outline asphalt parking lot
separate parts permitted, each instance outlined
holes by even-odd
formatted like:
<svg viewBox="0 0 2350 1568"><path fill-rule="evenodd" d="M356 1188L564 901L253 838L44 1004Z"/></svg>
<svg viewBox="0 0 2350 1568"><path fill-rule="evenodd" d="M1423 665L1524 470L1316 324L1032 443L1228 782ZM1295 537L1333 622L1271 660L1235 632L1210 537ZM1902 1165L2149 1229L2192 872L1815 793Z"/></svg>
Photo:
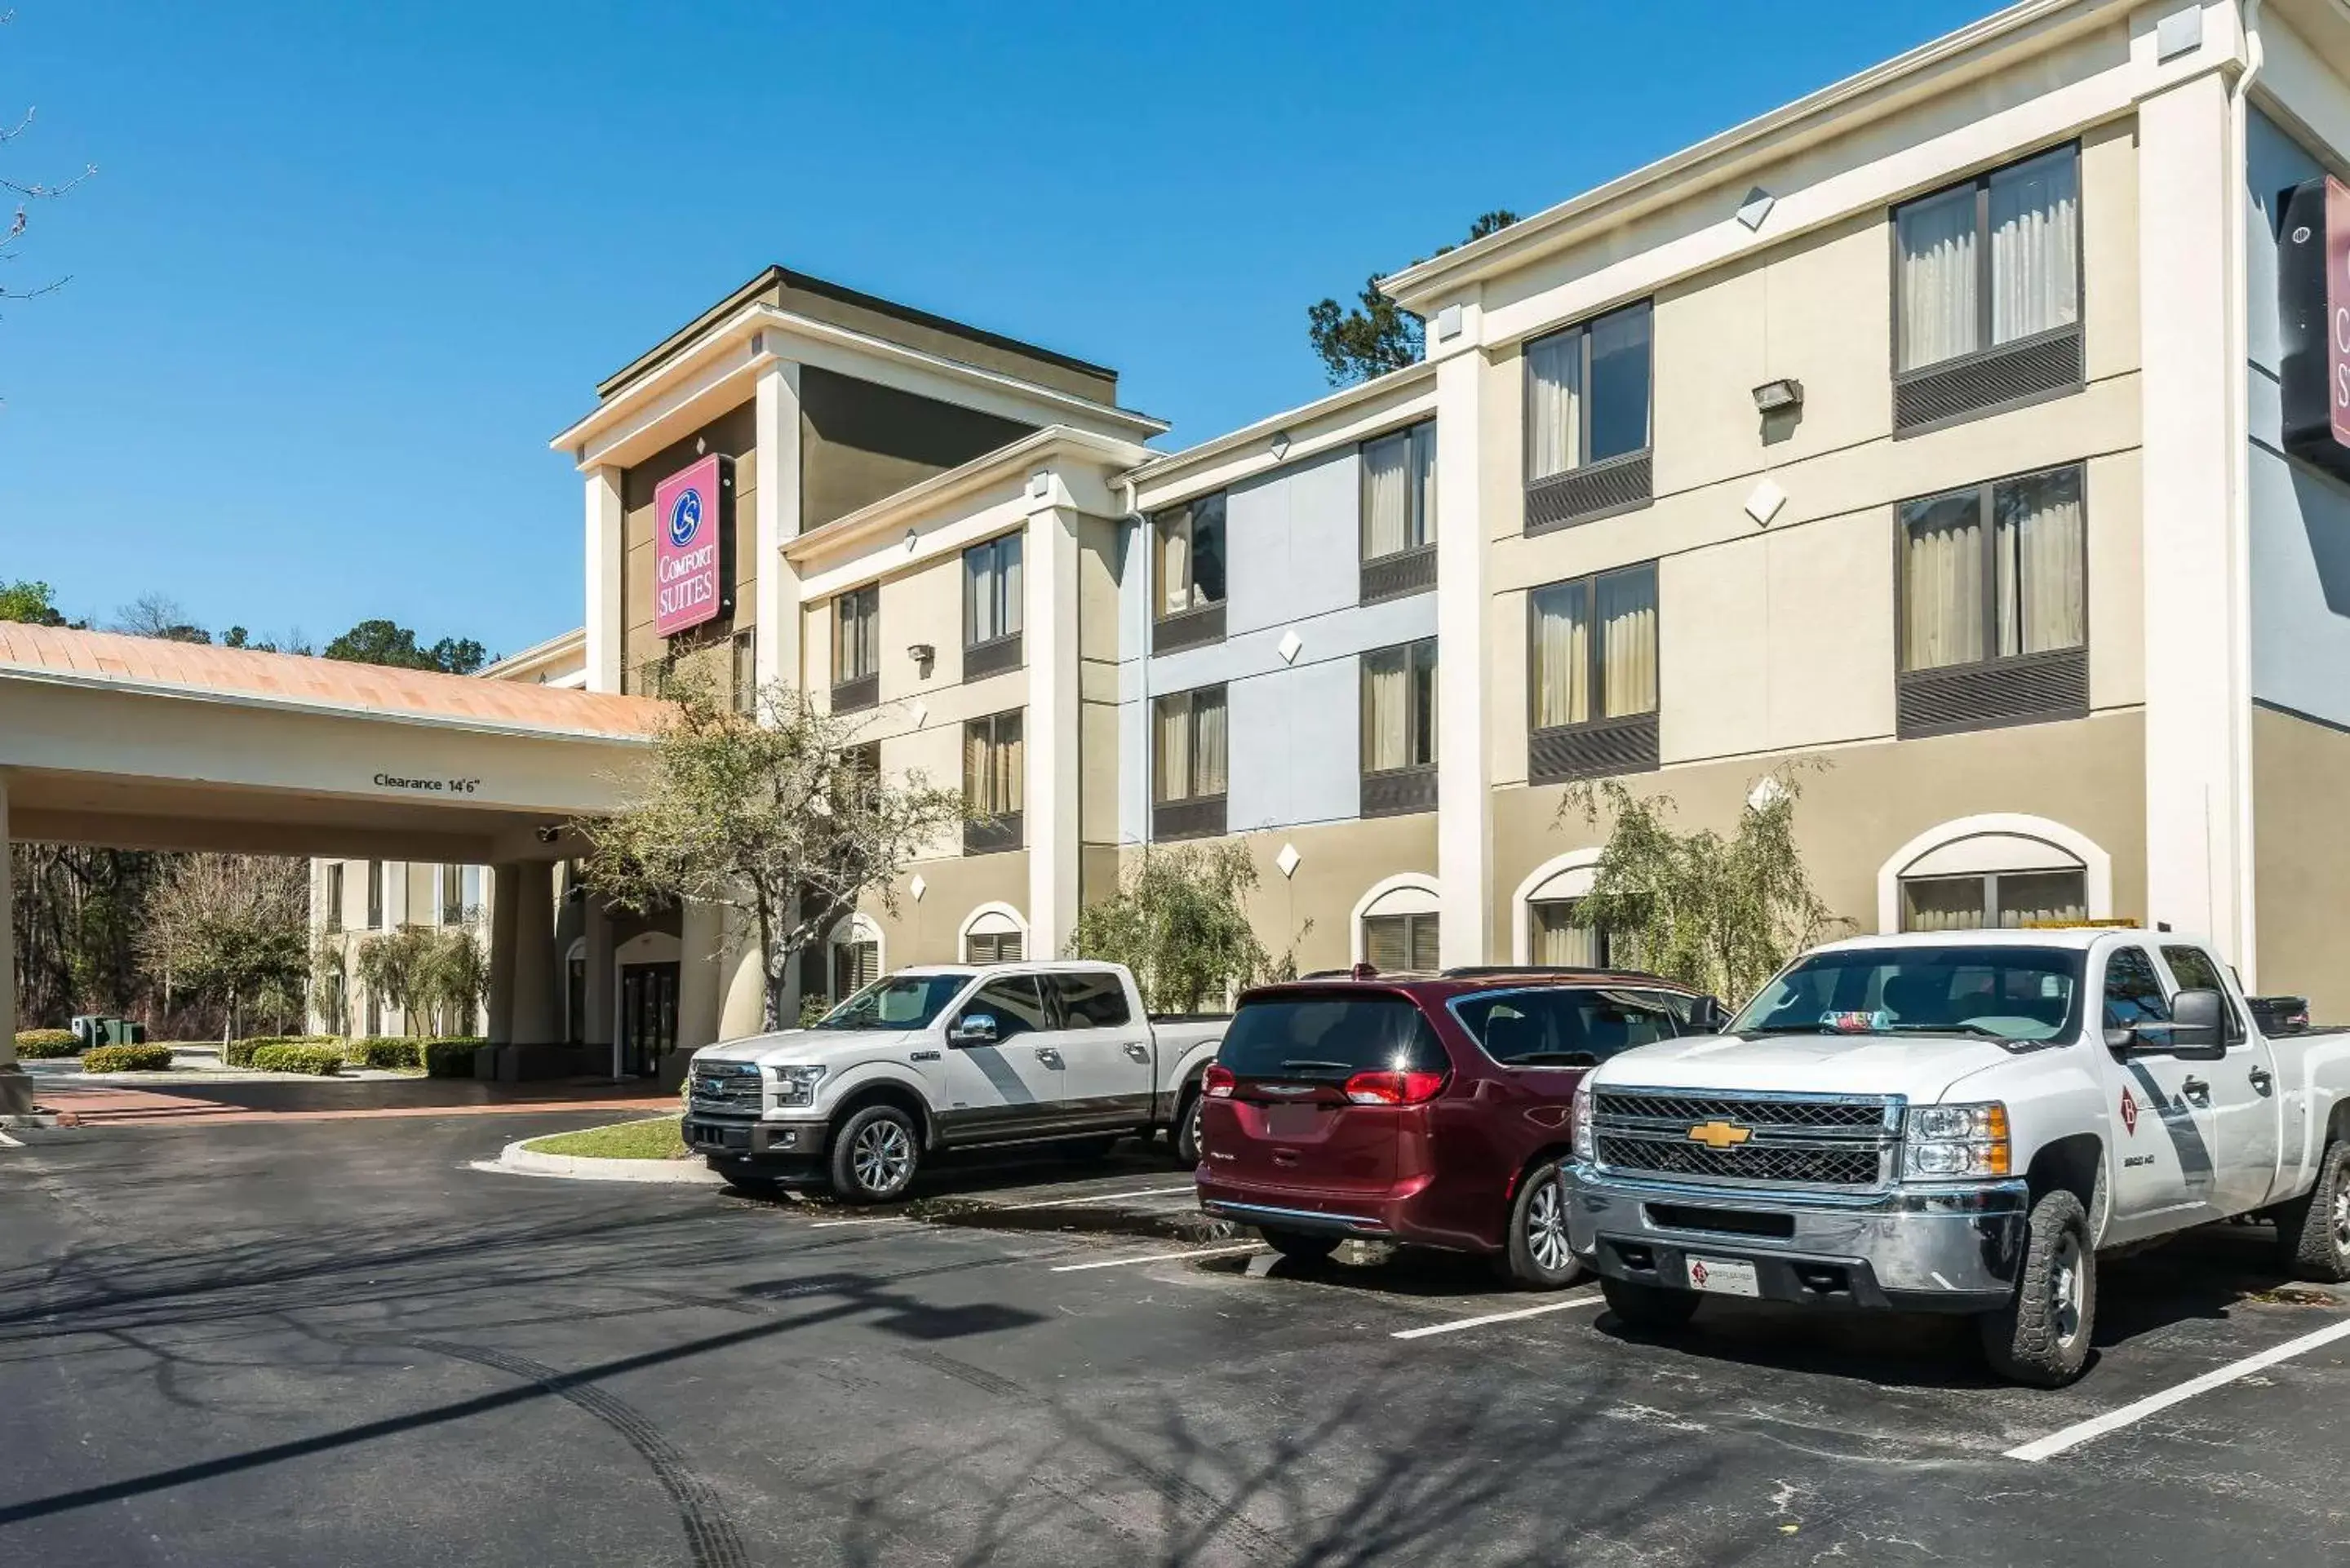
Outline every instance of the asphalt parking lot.
<svg viewBox="0 0 2350 1568"><path fill-rule="evenodd" d="M1196 1214L1170 1160L1130 1150L1097 1168L995 1159L937 1172L915 1203L895 1213L499 1175L472 1168L507 1138L610 1118L607 1114L37 1130L0 1149L0 1563L212 1564L1287 1563L2205 1563L2252 1555L2289 1563L2350 1561L2342 1483L2350 1338L2307 1345L2269 1366L2245 1360L2350 1324L2350 1299L2278 1280L2257 1230L2222 1227L2107 1267L2098 1360L2080 1385L2054 1396L1991 1383L1962 1324L1710 1303L1688 1334L1659 1343L1627 1336L1587 1290L1544 1298L1502 1292L1470 1261L1373 1251L1301 1271Z"/></svg>

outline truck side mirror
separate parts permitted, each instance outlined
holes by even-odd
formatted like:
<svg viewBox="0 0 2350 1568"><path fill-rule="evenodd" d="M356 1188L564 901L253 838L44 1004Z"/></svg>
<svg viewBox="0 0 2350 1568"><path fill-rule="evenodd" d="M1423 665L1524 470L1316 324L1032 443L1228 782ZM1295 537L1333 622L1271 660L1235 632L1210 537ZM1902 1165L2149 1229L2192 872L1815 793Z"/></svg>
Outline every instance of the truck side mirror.
<svg viewBox="0 0 2350 1568"><path fill-rule="evenodd" d="M973 1012L963 1015L956 1024L951 1035L951 1044L959 1046L968 1046L993 1044L1000 1038L1000 1028L995 1016L985 1012Z"/></svg>
<svg viewBox="0 0 2350 1568"><path fill-rule="evenodd" d="M1727 1030L1732 1015L1719 998L1710 995L1700 998L1691 1012L1691 1028L1699 1033L1721 1033Z"/></svg>
<svg viewBox="0 0 2350 1568"><path fill-rule="evenodd" d="M2184 989L2173 998L2169 1038L2171 1054L2182 1060L2219 1060L2227 1053L2224 1036L2225 1002L2220 991L2210 989Z"/></svg>

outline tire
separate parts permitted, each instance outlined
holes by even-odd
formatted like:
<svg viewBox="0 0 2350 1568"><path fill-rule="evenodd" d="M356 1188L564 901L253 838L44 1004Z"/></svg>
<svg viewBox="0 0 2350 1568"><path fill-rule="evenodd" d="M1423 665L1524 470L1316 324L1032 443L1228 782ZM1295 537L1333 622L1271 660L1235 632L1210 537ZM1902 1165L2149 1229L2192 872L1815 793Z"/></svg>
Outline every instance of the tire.
<svg viewBox="0 0 2350 1568"><path fill-rule="evenodd" d="M1637 1331L1665 1333L1685 1327L1700 1305L1696 1293L1602 1276L1601 1290L1610 1312L1625 1326Z"/></svg>
<svg viewBox="0 0 2350 1568"><path fill-rule="evenodd" d="M1195 1167L1200 1163L1201 1157L1200 1134L1203 1110L1203 1098L1195 1084L1187 1087L1182 1096L1170 1133L1170 1142L1174 1157L1186 1167Z"/></svg>
<svg viewBox="0 0 2350 1568"><path fill-rule="evenodd" d="M2011 1382L2043 1388L2062 1387L2074 1381L2085 1369L2090 1354L2096 1303L2096 1262L2085 1211L2073 1192L2059 1190L2043 1194L2030 1211L2022 1267L2015 1293L2006 1306L1978 1317L1977 1324L1987 1359L1994 1372Z"/></svg>
<svg viewBox="0 0 2350 1568"><path fill-rule="evenodd" d="M1325 1261L1335 1251L1342 1238L1321 1233L1260 1228L1260 1234L1267 1245L1291 1262L1311 1263Z"/></svg>
<svg viewBox="0 0 2350 1568"><path fill-rule="evenodd" d="M1565 1217L1567 1201L1560 1164L1552 1159L1528 1171L1510 1210L1506 1245L1500 1258L1505 1281L1517 1288L1534 1291L1553 1291L1565 1288L1584 1277L1586 1271L1568 1247Z"/></svg>
<svg viewBox="0 0 2350 1568"><path fill-rule="evenodd" d="M2321 1160L2318 1178L2310 1193L2275 1207L2279 1263L2296 1280L2335 1283L2350 1282L2350 1142L2330 1142Z"/></svg>
<svg viewBox="0 0 2350 1568"><path fill-rule="evenodd" d="M827 1170L833 1190L844 1201L861 1203L891 1202L904 1196L920 1162L920 1137L910 1115L892 1104L878 1104L856 1111L840 1125L832 1142Z"/></svg>

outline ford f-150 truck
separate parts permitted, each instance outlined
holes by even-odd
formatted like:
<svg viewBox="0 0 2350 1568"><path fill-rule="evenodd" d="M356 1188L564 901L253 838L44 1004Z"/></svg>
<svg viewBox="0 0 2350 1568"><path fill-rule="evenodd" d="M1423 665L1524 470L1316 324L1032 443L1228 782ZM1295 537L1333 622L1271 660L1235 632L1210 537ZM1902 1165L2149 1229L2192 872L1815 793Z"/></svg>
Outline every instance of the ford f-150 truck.
<svg viewBox="0 0 2350 1568"><path fill-rule="evenodd" d="M794 1178L824 1178L843 1199L871 1203L901 1198L929 1152L983 1145L1055 1141L1075 1153L1106 1151L1119 1137L1171 1129L1179 1158L1196 1164L1198 1086L1224 1032L1222 1019L1170 1020L1149 1017L1132 975L1120 965L1067 961L913 968L882 976L810 1027L725 1042L696 1052L688 1075L684 1139L734 1187L756 1191Z"/></svg>
<svg viewBox="0 0 2350 1568"><path fill-rule="evenodd" d="M2350 1033L2318 1029L2268 1035L2230 971L2202 944L2165 931L2076 929L1952 931L1841 940L1803 954L1774 977L1719 1035L1646 1045L1607 1060L1580 1085L1572 1118L1575 1157L1565 1168L1570 1245L1598 1273L1610 1308L1626 1323L1661 1331L1684 1324L1706 1293L1825 1305L1974 1314L1991 1365L2013 1381L2057 1387L2085 1367L2097 1303L2097 1256L2218 1220L2253 1215L2275 1224L2281 1267L2309 1280L2350 1280Z"/></svg>

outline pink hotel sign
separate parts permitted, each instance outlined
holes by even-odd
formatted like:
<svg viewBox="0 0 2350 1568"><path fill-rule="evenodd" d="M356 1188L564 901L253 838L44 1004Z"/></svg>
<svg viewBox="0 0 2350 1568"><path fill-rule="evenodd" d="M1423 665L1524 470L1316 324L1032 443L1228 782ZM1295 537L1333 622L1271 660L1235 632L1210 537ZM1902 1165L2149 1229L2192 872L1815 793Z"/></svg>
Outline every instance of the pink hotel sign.
<svg viewBox="0 0 2350 1568"><path fill-rule="evenodd" d="M660 483L655 494L655 631L665 638L703 623L731 607L724 537L732 476L723 472L723 458L712 453Z"/></svg>

